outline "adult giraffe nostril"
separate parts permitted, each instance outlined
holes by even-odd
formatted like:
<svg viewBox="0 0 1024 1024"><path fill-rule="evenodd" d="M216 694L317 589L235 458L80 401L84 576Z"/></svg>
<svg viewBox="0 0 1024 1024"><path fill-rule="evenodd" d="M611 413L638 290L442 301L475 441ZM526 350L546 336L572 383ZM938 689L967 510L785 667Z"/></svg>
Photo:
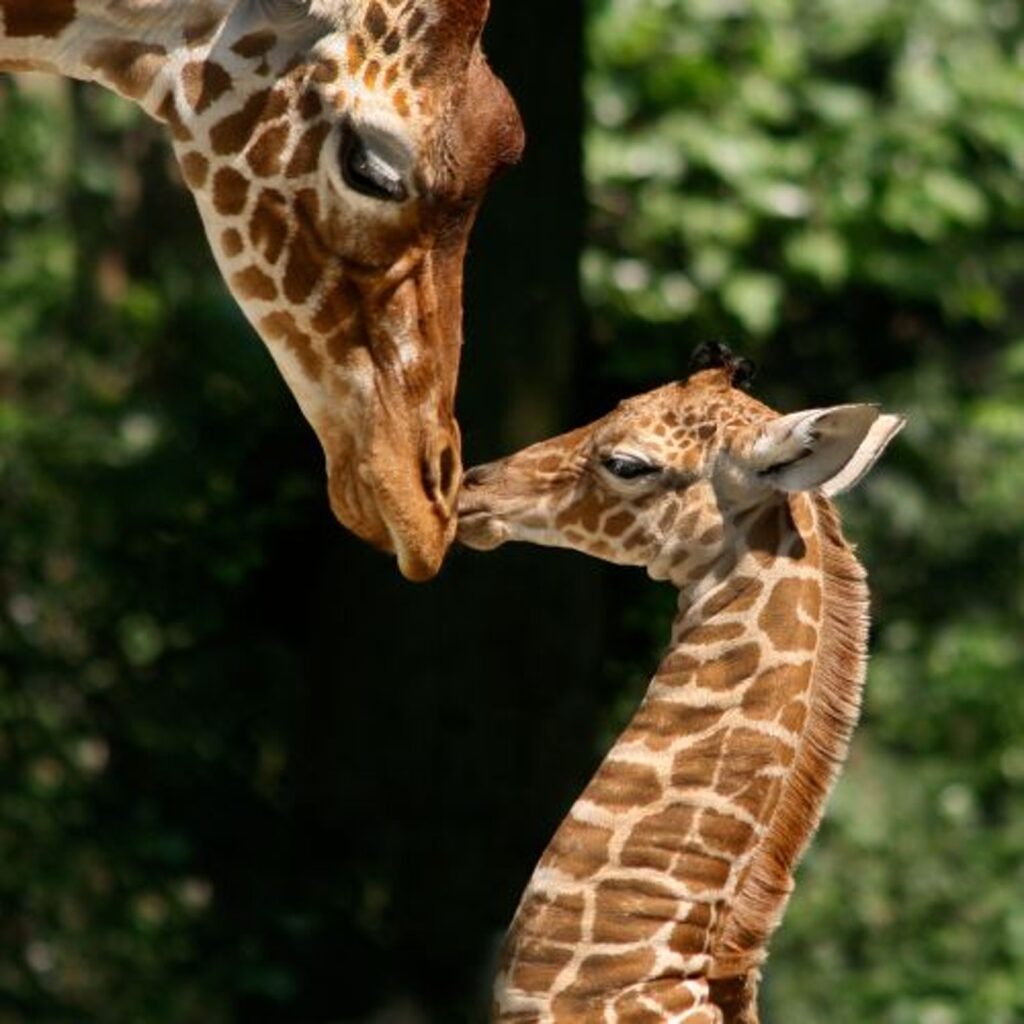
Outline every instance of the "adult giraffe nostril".
<svg viewBox="0 0 1024 1024"><path fill-rule="evenodd" d="M421 465L421 474L424 491L430 499L438 503L446 512L450 512L454 507L460 484L460 466L458 457L451 445L446 445L436 459L424 458Z"/></svg>
<svg viewBox="0 0 1024 1024"><path fill-rule="evenodd" d="M458 460L452 448L446 446L441 455L439 462L439 481L440 495L447 509L453 507L457 495L458 483Z"/></svg>

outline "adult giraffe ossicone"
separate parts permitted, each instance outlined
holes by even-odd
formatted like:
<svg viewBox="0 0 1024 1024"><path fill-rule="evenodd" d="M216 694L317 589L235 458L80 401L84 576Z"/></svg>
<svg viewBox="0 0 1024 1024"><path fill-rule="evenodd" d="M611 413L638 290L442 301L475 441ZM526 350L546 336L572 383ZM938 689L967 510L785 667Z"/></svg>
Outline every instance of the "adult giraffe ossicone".
<svg viewBox="0 0 1024 1024"><path fill-rule="evenodd" d="M904 423L865 404L779 415L733 386L749 368L718 345L702 352L702 370L685 381L627 401L599 422L467 473L460 505L460 540L483 550L512 539L572 548L621 564L644 566L654 578L672 581L681 593L671 643L640 708L558 830L528 885L506 940L493 1018L506 1024L756 1024L759 969L793 887L794 868L819 822L858 717L866 658L868 598L864 572L844 540L832 497L860 481Z"/></svg>
<svg viewBox="0 0 1024 1024"><path fill-rule="evenodd" d="M43 71L100 83L136 103L168 127L185 180L193 192L222 275L268 348L325 450L332 510L355 534L396 556L409 579L434 576L455 533L454 506L462 474L460 436L453 411L462 339L462 271L468 236L482 195L498 167L518 160L523 140L521 120L505 88L489 69L479 46L489 0L0 0L0 71Z"/></svg>

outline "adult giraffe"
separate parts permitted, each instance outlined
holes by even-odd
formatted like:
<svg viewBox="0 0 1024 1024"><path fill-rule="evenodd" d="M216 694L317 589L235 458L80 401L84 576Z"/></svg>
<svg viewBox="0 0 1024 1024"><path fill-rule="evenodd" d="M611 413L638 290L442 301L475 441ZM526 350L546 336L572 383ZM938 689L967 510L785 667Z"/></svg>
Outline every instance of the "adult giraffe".
<svg viewBox="0 0 1024 1024"><path fill-rule="evenodd" d="M702 369L688 380L630 400L598 422L467 474L461 504L459 539L483 550L512 539L572 548L614 562L642 567L679 588L679 608L669 648L638 711L556 833L529 883L506 941L493 1018L502 1024L758 1024L756 997L760 966L792 891L795 866L819 822L858 717L867 646L867 590L863 571L843 537L830 497L856 485L904 425L902 419L861 404L780 416L734 387L747 368L718 345L702 352Z"/></svg>
<svg viewBox="0 0 1024 1024"><path fill-rule="evenodd" d="M479 43L490 0L0 0L0 70L49 72L99 83L129 99L166 125L223 276L269 350L325 451L331 507L340 521L369 543L396 554L403 574L415 580L435 575L455 532L454 506L461 479L461 443L454 407L462 338L462 271L468 237L481 197L497 169L518 159L523 143L522 125L512 100L483 57Z"/></svg>

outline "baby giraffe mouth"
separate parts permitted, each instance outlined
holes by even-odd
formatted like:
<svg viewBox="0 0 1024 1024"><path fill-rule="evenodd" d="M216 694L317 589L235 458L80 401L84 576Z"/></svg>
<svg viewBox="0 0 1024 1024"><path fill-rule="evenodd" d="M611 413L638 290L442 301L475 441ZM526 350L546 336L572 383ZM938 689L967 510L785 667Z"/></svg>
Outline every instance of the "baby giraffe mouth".
<svg viewBox="0 0 1024 1024"><path fill-rule="evenodd" d="M510 529L480 497L464 490L459 500L458 515L457 540L462 544L474 550L483 551L493 550L510 538Z"/></svg>

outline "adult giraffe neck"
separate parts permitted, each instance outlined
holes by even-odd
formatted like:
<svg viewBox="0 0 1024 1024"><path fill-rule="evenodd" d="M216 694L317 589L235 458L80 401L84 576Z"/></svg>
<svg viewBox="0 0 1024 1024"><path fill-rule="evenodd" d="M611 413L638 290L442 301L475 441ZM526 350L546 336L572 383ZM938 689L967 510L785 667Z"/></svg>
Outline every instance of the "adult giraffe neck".
<svg viewBox="0 0 1024 1024"><path fill-rule="evenodd" d="M755 1023L757 972L793 887L792 872L819 819L859 713L867 630L867 595L863 572L842 538L835 508L823 498L793 495L759 507L736 525L737 547L720 566L709 570L715 584L683 591L671 645L638 711L558 830L530 881L508 936L496 992L495 1019L502 1022L615 1020L621 1024L660 1021Z"/></svg>
<svg viewBox="0 0 1024 1024"><path fill-rule="evenodd" d="M187 4L161 0L143 5L102 3L97 0L0 0L0 70L38 70L102 84L144 107L151 114L163 120L158 103L166 97L166 86L161 92L153 86L174 53L197 51L209 42L234 7L230 0L211 0Z"/></svg>

